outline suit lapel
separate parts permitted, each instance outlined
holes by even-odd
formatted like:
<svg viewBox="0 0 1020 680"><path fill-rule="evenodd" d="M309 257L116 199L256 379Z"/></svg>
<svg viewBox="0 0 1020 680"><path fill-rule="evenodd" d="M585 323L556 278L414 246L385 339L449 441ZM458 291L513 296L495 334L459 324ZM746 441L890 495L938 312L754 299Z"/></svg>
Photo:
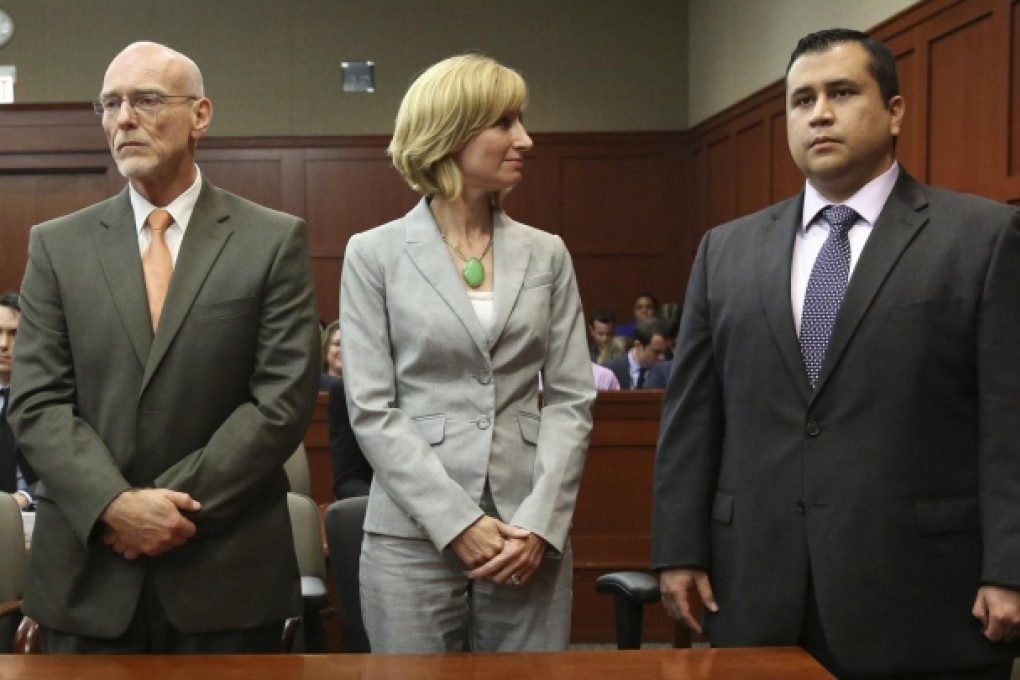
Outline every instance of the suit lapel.
<svg viewBox="0 0 1020 680"><path fill-rule="evenodd" d="M228 221L229 215L217 190L203 180L203 186L184 236L159 324L146 365L142 386L144 388L171 345L212 267L233 230Z"/></svg>
<svg viewBox="0 0 1020 680"><path fill-rule="evenodd" d="M803 201L803 191L799 196L777 206L772 216L772 221L761 228L758 235L759 290L769 328L789 373L806 401L810 398L811 390L802 358L794 320L790 293L792 257L794 241L801 220Z"/></svg>
<svg viewBox="0 0 1020 680"><path fill-rule="evenodd" d="M94 237L98 255L111 296L117 309L140 366L144 367L148 359L153 338L149 311L141 265L138 237L127 187L111 203L99 222L104 228L98 230Z"/></svg>
<svg viewBox="0 0 1020 680"><path fill-rule="evenodd" d="M426 200L422 199L405 217L405 250L418 270L458 318L483 355L489 356L489 343L483 332L457 273L451 265L447 247L440 237L438 228L429 210ZM499 246L497 241L494 248Z"/></svg>
<svg viewBox="0 0 1020 680"><path fill-rule="evenodd" d="M815 391L816 396L824 387L867 310L903 252L928 220L927 199L921 186L901 169L901 174L869 237L851 277L844 301L835 324Z"/></svg>
<svg viewBox="0 0 1020 680"><path fill-rule="evenodd" d="M521 291L531 254L530 243L522 237L521 231L510 229L510 220L503 212L495 211L493 216L494 228L494 291L495 317L489 338L492 345L500 337Z"/></svg>

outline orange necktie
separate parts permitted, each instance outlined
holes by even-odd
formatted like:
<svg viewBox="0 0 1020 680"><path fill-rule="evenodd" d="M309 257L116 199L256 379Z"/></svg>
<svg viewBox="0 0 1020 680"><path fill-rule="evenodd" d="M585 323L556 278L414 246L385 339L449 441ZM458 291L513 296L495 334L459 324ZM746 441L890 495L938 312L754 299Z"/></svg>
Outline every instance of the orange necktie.
<svg viewBox="0 0 1020 680"><path fill-rule="evenodd" d="M142 256L142 265L153 330L157 328L173 271L173 265L170 251L165 238L166 229L173 223L173 218L166 210L156 209L151 212L146 221L152 232L151 241Z"/></svg>

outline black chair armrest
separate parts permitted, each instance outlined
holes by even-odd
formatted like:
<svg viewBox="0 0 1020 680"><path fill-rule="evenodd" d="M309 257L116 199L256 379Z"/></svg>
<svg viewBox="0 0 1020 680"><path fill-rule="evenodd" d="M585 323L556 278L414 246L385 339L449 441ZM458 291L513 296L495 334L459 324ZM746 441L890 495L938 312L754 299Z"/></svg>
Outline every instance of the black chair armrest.
<svg viewBox="0 0 1020 680"><path fill-rule="evenodd" d="M652 575L641 572L624 571L606 574L597 578L595 584L598 593L612 595L620 594L635 602L643 605L657 603L661 598L658 580Z"/></svg>

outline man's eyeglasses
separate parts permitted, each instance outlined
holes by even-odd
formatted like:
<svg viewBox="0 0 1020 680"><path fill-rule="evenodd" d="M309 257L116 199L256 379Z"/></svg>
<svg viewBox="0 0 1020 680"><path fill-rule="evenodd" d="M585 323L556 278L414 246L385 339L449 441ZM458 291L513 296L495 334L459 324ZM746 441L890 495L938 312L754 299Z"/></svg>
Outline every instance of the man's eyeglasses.
<svg viewBox="0 0 1020 680"><path fill-rule="evenodd" d="M172 103L168 100L180 99L178 100L193 101L200 98L196 96L186 95L171 95L156 93L139 93L130 95L125 98L117 95L110 95L98 98L92 102L95 113L99 115L113 117L118 115L125 99L128 103L130 108L138 114L151 117L157 114L166 106Z"/></svg>

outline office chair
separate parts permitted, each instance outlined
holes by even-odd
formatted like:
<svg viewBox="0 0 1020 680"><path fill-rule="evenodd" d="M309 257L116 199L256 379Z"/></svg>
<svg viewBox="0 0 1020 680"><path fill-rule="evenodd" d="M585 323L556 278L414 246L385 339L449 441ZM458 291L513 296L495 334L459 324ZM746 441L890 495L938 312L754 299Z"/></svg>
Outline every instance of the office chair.
<svg viewBox="0 0 1020 680"><path fill-rule="evenodd" d="M301 578L301 588L304 607L301 623L303 631L304 651L308 653L323 653L329 650L320 613L329 605L329 596L326 586L326 570L318 510L312 498L289 491L287 497L292 529ZM297 631L284 629L284 647L288 647L287 636L294 644Z"/></svg>
<svg viewBox="0 0 1020 680"><path fill-rule="evenodd" d="M325 518L325 527L331 566L337 591L338 605L342 627L343 651L351 653L367 653L371 651L361 614L359 568L363 529L368 496L348 498L334 502L327 510Z"/></svg>
<svg viewBox="0 0 1020 680"><path fill-rule="evenodd" d="M311 489L310 472L306 449L302 442L297 448L293 454L288 458L283 467L288 479L290 486L290 491L296 493L311 497Z"/></svg>
<svg viewBox="0 0 1020 680"><path fill-rule="evenodd" d="M618 649L640 649L643 629L643 611L645 605L659 602L661 598L658 580L648 573L628 571L621 571L602 575L595 580L596 592L613 596L615 624Z"/></svg>

